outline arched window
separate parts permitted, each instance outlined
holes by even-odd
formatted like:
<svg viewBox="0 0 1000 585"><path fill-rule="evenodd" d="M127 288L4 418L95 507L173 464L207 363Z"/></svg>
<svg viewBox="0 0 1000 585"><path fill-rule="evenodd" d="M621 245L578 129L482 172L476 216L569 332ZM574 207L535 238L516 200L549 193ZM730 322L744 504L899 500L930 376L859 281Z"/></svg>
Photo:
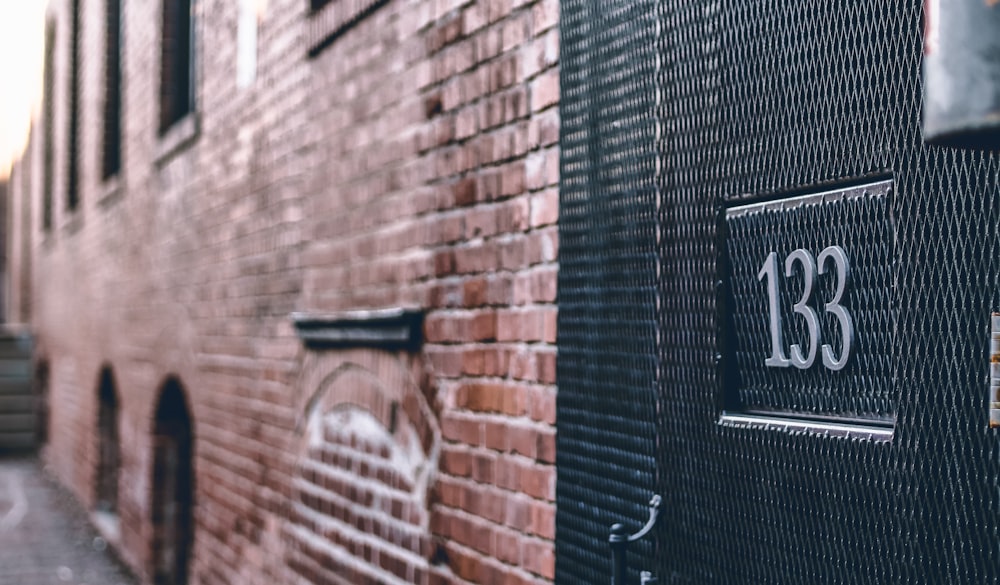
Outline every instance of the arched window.
<svg viewBox="0 0 1000 585"><path fill-rule="evenodd" d="M118 506L118 485L120 462L120 450L118 426L118 398L113 374L110 368L103 368L100 377L99 385L98 434L98 465L95 479L96 497L96 507L98 511L117 514Z"/></svg>
<svg viewBox="0 0 1000 585"><path fill-rule="evenodd" d="M36 367L35 371L36 407L37 424L35 428L36 430L36 442L39 448L47 444L49 437L49 405L50 367L47 361L40 361Z"/></svg>
<svg viewBox="0 0 1000 585"><path fill-rule="evenodd" d="M156 410L153 438L152 513L153 536L151 544L153 582L157 585L183 585L187 583L188 564L193 536L193 503L194 497L192 420L183 388L176 379L171 378L163 385Z"/></svg>

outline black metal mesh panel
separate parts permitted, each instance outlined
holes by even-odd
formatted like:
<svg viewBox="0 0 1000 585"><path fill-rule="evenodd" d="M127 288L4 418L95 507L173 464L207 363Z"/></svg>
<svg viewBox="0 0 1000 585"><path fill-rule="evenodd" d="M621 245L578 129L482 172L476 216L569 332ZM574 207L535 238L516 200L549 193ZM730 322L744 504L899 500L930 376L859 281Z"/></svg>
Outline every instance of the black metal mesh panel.
<svg viewBox="0 0 1000 585"><path fill-rule="evenodd" d="M657 44L655 3L650 0L566 0L561 6L561 170L558 397L556 581L562 583L609 583L611 573L607 531L615 521L637 530L648 516L647 505L655 487L656 308L656 133L655 96ZM636 546L633 565L651 567L652 542Z"/></svg>
<svg viewBox="0 0 1000 585"><path fill-rule="evenodd" d="M717 1L667 0L662 5L662 123L663 201L660 208L660 474L668 517L659 534L658 576L668 583L996 583L1000 571L999 436L987 428L988 314L998 306L997 241L1000 161L996 155L923 147L919 131L921 88L921 3L874 0L722 3ZM895 432L890 442L719 424L723 375L736 366L722 351L719 334L727 317L718 304L720 208L790 192L819 192L848 180L856 184L889 176L893 181L893 232L872 238L894 238L891 291L894 331L858 331L891 339L889 355L872 375L890 376L884 401L895 406ZM811 238L807 231L790 231L785 237ZM867 220L858 219L852 229L872 229ZM850 390L862 399L865 389L851 384Z"/></svg>

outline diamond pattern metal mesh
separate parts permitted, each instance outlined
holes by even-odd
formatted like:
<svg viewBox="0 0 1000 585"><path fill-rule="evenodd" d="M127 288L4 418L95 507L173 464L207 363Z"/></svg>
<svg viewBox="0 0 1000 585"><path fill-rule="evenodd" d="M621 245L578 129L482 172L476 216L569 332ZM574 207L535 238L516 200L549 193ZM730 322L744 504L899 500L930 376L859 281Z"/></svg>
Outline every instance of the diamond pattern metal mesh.
<svg viewBox="0 0 1000 585"><path fill-rule="evenodd" d="M1000 436L986 428L989 312L1000 308L998 224L1000 159L997 154L926 147L920 138L922 17L920 1L889 3L878 0L722 3L715 0L668 0L638 3L562 0L563 97L557 553L557 582L609 583L607 525L617 520L637 529L652 488L664 495L664 513L653 557L633 559L667 583L988 583L1000 579ZM860 334L888 340L888 355L866 366L881 390L845 383L849 401L871 400L870 412L896 416L891 442L719 424L727 378L735 366L722 341L727 316L717 290L723 256L720 214L726 207L792 192L820 192L849 181L856 183L892 179L894 193L887 201L894 229L879 233L864 216L851 223L854 239L869 229L873 245L891 248L891 319L872 320ZM828 413L851 411L848 405L832 402L820 407Z"/></svg>
<svg viewBox="0 0 1000 585"><path fill-rule="evenodd" d="M662 215L662 261L668 275L684 267L685 285L663 287L662 431L661 468L665 501L677 512L661 533L660 571L680 582L804 583L985 582L996 579L998 555L997 437L986 429L985 386L988 315L996 302L997 157L923 147L919 131L921 84L921 4L871 1L779 3L668 2L664 6L664 190L670 202L664 210L685 209L684 222L671 212ZM717 425L719 374L730 364L713 362L720 316L714 305L716 206L741 199L887 173L895 180L891 214L895 217L894 308L898 312L889 368L897 407L894 441L885 443ZM859 220L856 230L871 229Z"/></svg>
<svg viewBox="0 0 1000 585"><path fill-rule="evenodd" d="M607 540L610 525L618 521L637 531L648 515L647 504L655 489L656 305L656 130L655 100L657 46L655 1L591 0L563 3L561 15L562 58L559 319L557 481L557 583L609 583L611 571ZM636 547L634 565L649 564L652 542Z"/></svg>

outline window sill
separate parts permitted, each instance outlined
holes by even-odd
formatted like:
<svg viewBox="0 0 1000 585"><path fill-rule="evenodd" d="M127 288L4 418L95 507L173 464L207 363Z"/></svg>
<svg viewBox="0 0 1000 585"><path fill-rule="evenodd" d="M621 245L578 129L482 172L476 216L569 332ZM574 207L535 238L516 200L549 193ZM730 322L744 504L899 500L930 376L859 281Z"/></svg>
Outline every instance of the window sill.
<svg viewBox="0 0 1000 585"><path fill-rule="evenodd" d="M80 231L83 224L83 220L79 204L74 210L67 210L69 217L62 225L62 231L67 235L73 235Z"/></svg>
<svg viewBox="0 0 1000 585"><path fill-rule="evenodd" d="M331 0L318 10L309 14L309 21L307 30L308 44L308 55L313 58L320 53L348 30L380 7L388 2L388 0Z"/></svg>
<svg viewBox="0 0 1000 585"><path fill-rule="evenodd" d="M102 189L97 202L100 207L105 208L109 207L120 199L124 188L121 172L120 172L104 180L102 185Z"/></svg>
<svg viewBox="0 0 1000 585"><path fill-rule="evenodd" d="M199 134L199 122L196 112L191 112L172 125L160 138L156 146L155 163L160 166L195 142Z"/></svg>

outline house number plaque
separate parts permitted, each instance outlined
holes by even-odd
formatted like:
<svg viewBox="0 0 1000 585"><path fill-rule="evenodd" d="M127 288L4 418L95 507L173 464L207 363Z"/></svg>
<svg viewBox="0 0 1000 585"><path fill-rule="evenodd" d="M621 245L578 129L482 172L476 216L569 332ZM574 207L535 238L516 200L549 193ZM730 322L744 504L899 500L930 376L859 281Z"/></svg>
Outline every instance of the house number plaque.
<svg viewBox="0 0 1000 585"><path fill-rule="evenodd" d="M889 421L895 414L895 394L892 390L892 341L895 327L894 296L894 230L890 202L893 182L886 180L831 190L728 206L723 212L720 310L722 359L726 409L786 415L871 421Z"/></svg>
<svg viewBox="0 0 1000 585"><path fill-rule="evenodd" d="M807 250L800 248L793 251L785 259L785 277L792 277L797 262L799 266L804 289L801 297L792 309L805 320L808 333L808 350L803 350L797 343L790 346L790 359L785 353L782 337L781 307L778 292L778 264L776 252L770 252L757 278L767 282L768 298L768 311L772 354L765 361L765 365L772 367L795 367L801 369L809 368L814 364L821 334L819 317L810 303L816 277L825 273L828 261L832 261L837 278L833 299L824 304L824 310L834 315L839 323L842 341L840 356L836 358L830 344L822 344L822 363L828 369L838 371L844 368L851 353L854 327L851 314L842 304L849 273L849 264L846 253L842 247L834 245L824 248L816 258Z"/></svg>

